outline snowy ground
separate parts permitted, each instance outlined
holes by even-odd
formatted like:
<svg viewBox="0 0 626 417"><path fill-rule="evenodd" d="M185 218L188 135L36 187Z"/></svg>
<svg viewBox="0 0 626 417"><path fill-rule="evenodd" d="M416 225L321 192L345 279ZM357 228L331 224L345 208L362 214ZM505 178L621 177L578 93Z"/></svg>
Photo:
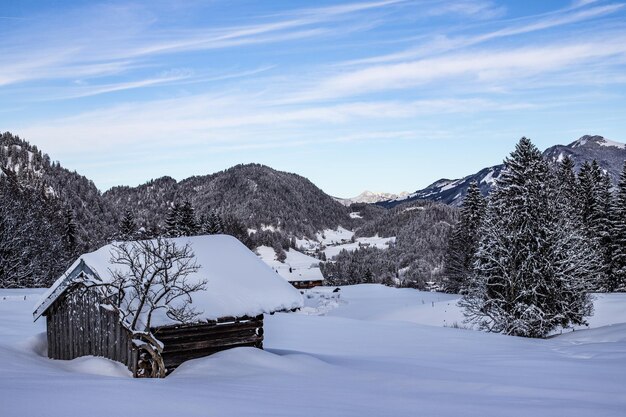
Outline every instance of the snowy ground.
<svg viewBox="0 0 626 417"><path fill-rule="evenodd" d="M362 247L368 247L372 248L375 247L381 249L387 249L391 243L395 242L396 237L390 237L384 238L375 236L373 237L366 237L356 238L354 242L327 246L324 250L327 259L331 259L343 250L351 252Z"/></svg>
<svg viewBox="0 0 626 417"><path fill-rule="evenodd" d="M320 260L302 253L294 249L285 250L286 258L283 263L276 259L276 254L273 248L266 246L259 246L256 250L259 257L269 266L281 276L288 281L323 281L324 278L319 267Z"/></svg>
<svg viewBox="0 0 626 417"><path fill-rule="evenodd" d="M48 360L45 355L44 321L32 323L30 312L42 290L0 290L0 416L109 416L113 415L190 416L611 416L624 416L626 408L626 294L599 296L596 301L597 316L591 320L592 329L572 332L546 340L534 340L502 336L442 326L460 320L453 296L371 285L344 287L338 299L323 306L312 298L307 310L299 314L277 314L265 317L266 352L244 347L186 363L165 380L132 380L121 365L100 358L82 358L71 361Z"/></svg>
<svg viewBox="0 0 626 417"><path fill-rule="evenodd" d="M387 249L391 243L395 243L396 237L380 237L377 235L370 237L363 237L357 238L352 242L354 232L348 230L339 226L337 230L327 229L317 234L317 240L311 240L307 238L296 240L296 245L303 251L314 251L319 249L322 244L324 247L323 251L329 261L343 250L351 252L362 247L375 247L381 249Z"/></svg>
<svg viewBox="0 0 626 417"><path fill-rule="evenodd" d="M308 238L296 239L296 246L305 250L314 250L320 247L320 244L327 245L336 245L350 242L354 234L355 233L340 226L336 230L330 229L326 229L316 234L316 239L312 240Z"/></svg>

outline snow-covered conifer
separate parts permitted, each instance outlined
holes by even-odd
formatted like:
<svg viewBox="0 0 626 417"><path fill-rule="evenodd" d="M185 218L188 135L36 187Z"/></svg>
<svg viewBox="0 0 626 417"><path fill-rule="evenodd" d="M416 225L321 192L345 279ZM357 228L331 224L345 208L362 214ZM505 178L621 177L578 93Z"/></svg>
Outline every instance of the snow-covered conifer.
<svg viewBox="0 0 626 417"><path fill-rule="evenodd" d="M190 201L186 200L180 208L178 222L178 228L180 235L185 236L195 236L198 232L198 226L197 221L195 215L195 211Z"/></svg>
<svg viewBox="0 0 626 417"><path fill-rule="evenodd" d="M584 233L590 240L590 245L596 245L603 259L600 265L601 274L597 281L596 290L605 291L611 274L610 268L613 246L610 233L611 225L612 197L610 189L611 185L609 177L603 172L596 160L591 163L586 162L581 168L578 176L580 191L580 208L581 227Z"/></svg>
<svg viewBox="0 0 626 417"><path fill-rule="evenodd" d="M223 233L223 227L221 217L212 209L206 219L206 222L203 228L205 234L219 234Z"/></svg>
<svg viewBox="0 0 626 417"><path fill-rule="evenodd" d="M540 151L526 138L522 138L505 163L505 168L489 201L487 212L481 231L481 239L476 257L475 270L467 293L462 300L467 320L486 330L512 335L530 337L544 337L557 327L584 323L584 317L590 314L592 306L587 291L587 279L597 273L597 253L587 245L586 240L568 218L560 215L550 180L550 170Z"/></svg>
<svg viewBox="0 0 626 417"><path fill-rule="evenodd" d="M450 239L446 255L445 268L445 273L447 280L446 287L446 291L456 293L463 292L467 286L467 282L472 271L479 240L479 231L486 209L486 202L480 191L476 182L472 182L469 187L460 211L460 218Z"/></svg>
<svg viewBox="0 0 626 417"><path fill-rule="evenodd" d="M612 238L613 247L611 263L611 275L608 281L609 290L614 291L626 291L626 161L625 163L619 181L617 190L617 194L614 206L614 220L612 230Z"/></svg>
<svg viewBox="0 0 626 417"><path fill-rule="evenodd" d="M76 233L76 225L74 221L74 214L71 208L67 207L64 212L64 231L63 235L64 237L64 241L67 251L72 253L75 252L77 246Z"/></svg>
<svg viewBox="0 0 626 417"><path fill-rule="evenodd" d="M124 217L120 223L120 238L123 240L132 240L135 238L138 231L134 216L131 210L127 209Z"/></svg>
<svg viewBox="0 0 626 417"><path fill-rule="evenodd" d="M181 232L179 227L180 221L180 213L181 207L179 203L174 203L170 208L167 214L165 221L165 229L167 237L176 237L181 236Z"/></svg>
<svg viewBox="0 0 626 417"><path fill-rule="evenodd" d="M554 178L556 182L554 185L556 192L557 201L562 215L570 217L572 221L580 222L580 206L579 187L574 169L575 165L572 157L566 156L557 166Z"/></svg>

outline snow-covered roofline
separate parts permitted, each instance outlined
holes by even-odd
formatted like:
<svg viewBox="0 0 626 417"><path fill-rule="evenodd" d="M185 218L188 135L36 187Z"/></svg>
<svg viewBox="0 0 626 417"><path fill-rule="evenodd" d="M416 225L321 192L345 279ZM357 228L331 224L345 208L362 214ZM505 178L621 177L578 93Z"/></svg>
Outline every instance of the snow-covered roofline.
<svg viewBox="0 0 626 417"><path fill-rule="evenodd" d="M225 235L209 235L166 239L181 247L189 244L195 256L195 260L200 267L198 271L188 276L189 280L206 280L206 288L193 294L193 306L201 312L200 320L212 320L229 316L251 316L283 310L291 310L302 306L302 295L234 237ZM93 281L107 282L112 279L110 270L120 270L120 265L111 263L111 252L115 244L110 244L90 253L82 255L72 265L44 294L34 310L33 314L35 321L66 291L75 283ZM163 316L154 321L155 325L175 324Z"/></svg>
<svg viewBox="0 0 626 417"><path fill-rule="evenodd" d="M76 282L78 278L86 272L93 274L93 270L92 272L80 257L62 276L58 281L43 294L33 313L34 320L37 320L54 302L60 296L74 283Z"/></svg>

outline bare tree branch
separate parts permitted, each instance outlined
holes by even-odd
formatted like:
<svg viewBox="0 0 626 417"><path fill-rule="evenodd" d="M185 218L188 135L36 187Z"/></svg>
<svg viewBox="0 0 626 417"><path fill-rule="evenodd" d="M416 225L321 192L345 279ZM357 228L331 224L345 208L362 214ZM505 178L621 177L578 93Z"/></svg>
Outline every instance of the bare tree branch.
<svg viewBox="0 0 626 417"><path fill-rule="evenodd" d="M112 267L109 271L112 278L110 282L95 283L91 286L98 290L103 301L119 312L120 319L136 336L139 346L151 359L152 368L150 372L151 376L164 376L161 349L157 340L151 332L153 314L157 311L163 310L169 319L182 323L192 322L202 313L192 307L192 294L206 289L206 280L188 279L200 269L190 245L179 246L167 239L159 238L154 240L115 244L112 249L110 263L119 267Z"/></svg>

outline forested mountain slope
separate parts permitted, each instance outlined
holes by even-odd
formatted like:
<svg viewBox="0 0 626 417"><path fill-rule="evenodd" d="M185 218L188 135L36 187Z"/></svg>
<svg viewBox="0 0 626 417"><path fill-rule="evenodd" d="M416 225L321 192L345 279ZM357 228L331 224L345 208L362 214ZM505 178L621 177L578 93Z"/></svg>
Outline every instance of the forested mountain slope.
<svg viewBox="0 0 626 417"><path fill-rule="evenodd" d="M103 199L101 194L92 181L81 175L63 168L58 162L51 162L49 156L45 154L35 146L8 132L0 135L0 167L14 174L23 190L34 193L40 193L49 201L53 201L62 208L71 210L76 227L78 247L87 248L105 242L114 229L119 217L116 210Z"/></svg>
<svg viewBox="0 0 626 417"><path fill-rule="evenodd" d="M280 171L258 164L238 165L210 175L190 177L179 182L167 177L158 179L137 187L116 187L104 193L105 201L123 211L129 209L136 211L139 219L145 222L153 221L162 226L169 206L174 202L190 201L198 214L205 213L212 209L235 217L251 229L261 230L271 228L292 236L304 236L313 237L317 231L342 226L350 229L352 222L347 208L326 194L307 179L298 175Z"/></svg>

